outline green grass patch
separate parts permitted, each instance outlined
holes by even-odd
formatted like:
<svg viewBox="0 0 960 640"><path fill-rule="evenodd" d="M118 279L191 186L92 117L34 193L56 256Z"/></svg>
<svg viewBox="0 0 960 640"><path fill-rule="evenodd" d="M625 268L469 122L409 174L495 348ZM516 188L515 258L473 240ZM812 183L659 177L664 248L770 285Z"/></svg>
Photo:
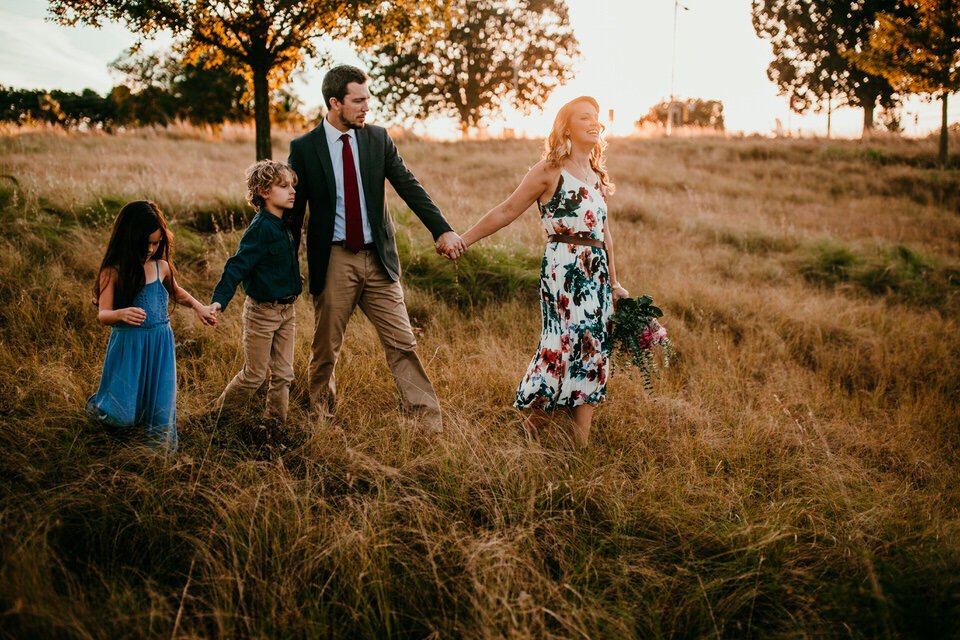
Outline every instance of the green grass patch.
<svg viewBox="0 0 960 640"><path fill-rule="evenodd" d="M934 306L943 306L955 298L960 285L960 267L953 265L942 265L937 261L903 245L857 250L836 242L822 242L808 249L799 264L799 270L805 279L814 284L829 287L841 285L850 285L873 295L890 296L900 301L916 304Z"/></svg>
<svg viewBox="0 0 960 640"><path fill-rule="evenodd" d="M221 201L218 205L208 208L201 209L187 213L184 217L187 222L198 231L207 233L221 231L228 231L245 228L256 214L255 210L246 203L239 201Z"/></svg>
<svg viewBox="0 0 960 640"><path fill-rule="evenodd" d="M466 254L456 261L450 261L436 254L432 246L412 246L409 241L399 241L398 248L400 253L404 283L433 293L448 303L462 308L497 303L516 298L536 301L539 283L541 257L524 248L513 245L483 245L471 247Z"/></svg>

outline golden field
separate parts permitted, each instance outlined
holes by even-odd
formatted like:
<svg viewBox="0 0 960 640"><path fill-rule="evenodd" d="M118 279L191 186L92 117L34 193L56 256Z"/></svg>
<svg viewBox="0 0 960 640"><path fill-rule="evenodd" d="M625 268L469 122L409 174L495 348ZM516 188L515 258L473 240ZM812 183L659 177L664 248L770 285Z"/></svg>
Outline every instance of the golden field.
<svg viewBox="0 0 960 640"><path fill-rule="evenodd" d="M173 222L180 280L196 297L207 298L243 229L242 171L253 159L253 141L241 134L217 138L191 130L130 132L117 136L5 130L0 137L0 608L2 637L385 637L418 638L960 637L960 171L933 169L934 142L723 139L612 140L607 154L617 193L609 200L620 280L633 294L652 294L678 354L648 395L637 372L617 367L586 452L572 450L557 428L528 439L510 402L540 333L536 273L543 236L533 211L453 265L435 256L428 233L395 196L391 201L406 266L405 287L424 362L441 395L447 431L430 441L404 416L374 332L360 313L352 321L337 372L342 401L335 425L310 425L303 404L312 312L307 300L300 301L294 407L286 432L266 444L256 437L257 413L218 419L210 405L242 363L240 305L231 305L218 329L203 328L183 309L172 317L178 346L180 452L166 458L89 426L81 408L97 384L108 334L90 305L91 289L113 217L127 199L154 198ZM538 141L436 142L403 139L398 143L403 156L459 231L505 197L539 156ZM279 135L273 156L285 159L289 134Z"/></svg>

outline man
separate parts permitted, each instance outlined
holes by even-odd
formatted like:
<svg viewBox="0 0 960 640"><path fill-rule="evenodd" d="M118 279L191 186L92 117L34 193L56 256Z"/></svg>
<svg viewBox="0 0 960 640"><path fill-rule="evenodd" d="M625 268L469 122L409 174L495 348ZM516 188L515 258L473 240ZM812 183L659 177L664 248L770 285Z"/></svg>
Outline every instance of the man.
<svg viewBox="0 0 960 640"><path fill-rule="evenodd" d="M313 297L315 325L309 368L310 412L331 417L335 408L336 388L334 371L346 326L355 307L359 306L376 328L387 357L387 362L406 406L420 414L426 429L435 433L443 430L437 395L419 359L400 283L400 267L395 238L395 226L384 203L386 179L432 234L438 251L450 258L460 257L465 247L413 174L407 169L385 128L365 124L370 96L364 71L344 64L330 70L324 77L322 91L328 112L320 126L291 142L289 161L299 180L296 197L289 219L298 239L308 203L310 214L307 230L309 289Z"/></svg>

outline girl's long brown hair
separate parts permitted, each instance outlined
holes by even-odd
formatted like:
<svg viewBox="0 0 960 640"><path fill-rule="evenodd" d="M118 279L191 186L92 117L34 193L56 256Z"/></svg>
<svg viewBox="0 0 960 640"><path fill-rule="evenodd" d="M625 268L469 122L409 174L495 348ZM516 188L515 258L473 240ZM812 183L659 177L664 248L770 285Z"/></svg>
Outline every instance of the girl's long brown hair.
<svg viewBox="0 0 960 640"><path fill-rule="evenodd" d="M135 201L127 204L122 208L115 222L94 287L95 301L99 304L100 293L109 281L110 271L115 271L117 275L114 291L113 309L128 308L145 285L144 263L148 247L148 236L161 229L161 239L153 258L166 260L170 266L171 276L165 286L172 300L175 296L174 273L172 259L172 234L169 230L159 207L151 201Z"/></svg>
<svg viewBox="0 0 960 640"><path fill-rule="evenodd" d="M549 165L558 168L562 167L564 159L568 156L570 152L567 146L568 138L566 134L574 106L585 102L591 105L599 112L599 104L595 99L589 96L580 96L563 105L558 112L549 135L545 142L545 147L542 157ZM591 167L600 179L602 189L605 195L609 195L614 192L615 186L610 177L605 162L604 152L607 145L606 141L601 138L590 153L589 159ZM599 123L602 132L605 128L603 124Z"/></svg>

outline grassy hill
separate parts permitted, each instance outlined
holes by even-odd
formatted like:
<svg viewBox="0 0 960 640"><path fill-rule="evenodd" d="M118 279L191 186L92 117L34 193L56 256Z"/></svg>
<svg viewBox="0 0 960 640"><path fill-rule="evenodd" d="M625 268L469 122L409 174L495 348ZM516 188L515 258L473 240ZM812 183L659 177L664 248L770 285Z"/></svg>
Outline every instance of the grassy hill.
<svg viewBox="0 0 960 640"><path fill-rule="evenodd" d="M252 157L251 141L180 132L132 132L116 136L6 131L0 142L0 637L79 637L959 637L960 598L960 171L934 169L930 142L880 141L873 143L741 139L613 140L608 161L618 189L610 204L620 280L632 293L654 295L679 355L648 395L634 371L616 369L587 452L573 451L556 429L530 440L510 402L540 333L536 282L543 237L534 211L454 265L434 256L428 233L395 196L391 201L406 271L404 283L421 355L441 398L448 431L437 440L424 439L402 411L374 331L360 313L352 320L337 373L343 401L335 424L321 428L306 421L304 378L313 323L309 301L298 301L297 379L287 432L266 443L256 429L256 413L218 419L210 405L242 363L240 308L232 306L216 331L201 327L182 309L172 315L178 355L180 453L167 458L95 430L82 415L83 402L96 388L108 335L90 303L93 280L114 215L127 199L154 198L174 222L175 256L183 284L199 298L208 296L243 229L242 171ZM536 141L437 143L401 140L403 156L460 231L508 194L540 153ZM286 140L280 139L274 157L286 157Z"/></svg>

